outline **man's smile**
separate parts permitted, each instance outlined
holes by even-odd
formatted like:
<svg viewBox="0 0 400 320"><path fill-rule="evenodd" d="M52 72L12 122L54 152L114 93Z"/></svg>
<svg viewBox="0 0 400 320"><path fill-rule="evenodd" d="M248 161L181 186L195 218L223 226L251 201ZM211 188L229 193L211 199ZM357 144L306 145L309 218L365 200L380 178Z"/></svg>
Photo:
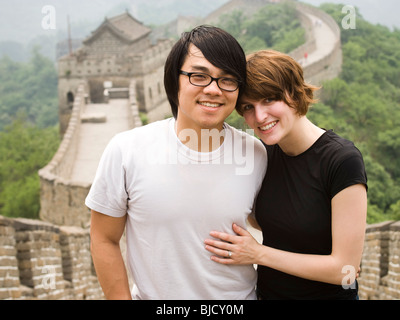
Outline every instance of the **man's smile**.
<svg viewBox="0 0 400 320"><path fill-rule="evenodd" d="M213 108L217 108L223 105L219 103L206 102L200 101L198 103L203 106Z"/></svg>

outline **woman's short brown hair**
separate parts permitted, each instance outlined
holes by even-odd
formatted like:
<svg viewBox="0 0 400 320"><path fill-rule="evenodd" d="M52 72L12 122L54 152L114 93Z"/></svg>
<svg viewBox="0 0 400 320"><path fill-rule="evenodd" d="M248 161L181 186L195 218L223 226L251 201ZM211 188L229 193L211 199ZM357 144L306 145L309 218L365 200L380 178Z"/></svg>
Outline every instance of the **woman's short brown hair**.
<svg viewBox="0 0 400 320"><path fill-rule="evenodd" d="M285 54L272 50L262 50L247 56L247 84L242 96L254 100L259 100L269 98L278 101L283 101L289 106L295 109L299 115L306 115L311 103L315 103L314 96L314 92L320 88L305 83L302 67L292 58ZM238 113L242 115L239 102L237 109Z"/></svg>

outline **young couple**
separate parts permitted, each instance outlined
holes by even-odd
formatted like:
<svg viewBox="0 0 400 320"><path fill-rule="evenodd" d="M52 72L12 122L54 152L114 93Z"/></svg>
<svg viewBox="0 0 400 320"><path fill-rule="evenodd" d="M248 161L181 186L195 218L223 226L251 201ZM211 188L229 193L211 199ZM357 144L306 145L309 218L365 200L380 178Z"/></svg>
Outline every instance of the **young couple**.
<svg viewBox="0 0 400 320"><path fill-rule="evenodd" d="M242 48L232 36L217 27L201 26L183 34L166 60L164 84L174 117L119 134L112 139L104 153L86 203L92 211L91 227L92 255L99 281L107 299L205 300L284 299L357 299L357 287L343 287L344 270L357 270L360 263L364 239L367 199L366 195L367 181L361 154L352 143L341 138L331 131L320 129L309 121L306 116L315 88L305 84L301 67L287 55L271 51L261 51L246 58ZM224 123L235 107L261 141ZM126 227L127 261L135 283L134 289L129 288L127 273L118 243ZM246 229L247 218L263 231L263 244L259 244ZM181 161L149 161L149 155L185 160ZM251 162L252 171L239 175L237 169ZM234 154L240 141L243 162L237 162ZM197 133L197 139L192 139L183 133L189 129Z"/></svg>

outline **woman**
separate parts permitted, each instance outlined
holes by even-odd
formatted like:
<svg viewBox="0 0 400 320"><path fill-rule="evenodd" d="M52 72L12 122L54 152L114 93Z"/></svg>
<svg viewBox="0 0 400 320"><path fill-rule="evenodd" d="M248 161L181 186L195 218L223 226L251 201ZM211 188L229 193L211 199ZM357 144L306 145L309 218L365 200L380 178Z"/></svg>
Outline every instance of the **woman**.
<svg viewBox="0 0 400 320"><path fill-rule="evenodd" d="M263 245L259 244L248 232L238 225L232 225L237 236L214 231L209 234L215 239L205 239L206 249L214 254L210 259L223 264L258 264L258 277L257 290L260 299L357 299L357 284L355 278L361 260L366 223L367 201L367 180L362 155L353 143L338 136L332 131L326 131L316 126L306 117L310 104L314 102L313 93L317 88L305 83L300 65L286 54L267 50L258 52L248 57L248 84L237 110L267 147L268 157L268 169L255 205L255 218L263 233Z"/></svg>

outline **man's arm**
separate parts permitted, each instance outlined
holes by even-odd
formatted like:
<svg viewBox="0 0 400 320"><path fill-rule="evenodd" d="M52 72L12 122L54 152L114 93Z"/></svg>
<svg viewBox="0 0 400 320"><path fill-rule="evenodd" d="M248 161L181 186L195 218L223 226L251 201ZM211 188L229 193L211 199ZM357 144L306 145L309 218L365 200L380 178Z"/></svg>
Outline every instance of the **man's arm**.
<svg viewBox="0 0 400 320"><path fill-rule="evenodd" d="M91 251L96 272L101 286L107 300L124 300L131 299L131 296L126 269L121 253L119 242L125 229L126 217L118 218L111 217L92 210L91 213Z"/></svg>

